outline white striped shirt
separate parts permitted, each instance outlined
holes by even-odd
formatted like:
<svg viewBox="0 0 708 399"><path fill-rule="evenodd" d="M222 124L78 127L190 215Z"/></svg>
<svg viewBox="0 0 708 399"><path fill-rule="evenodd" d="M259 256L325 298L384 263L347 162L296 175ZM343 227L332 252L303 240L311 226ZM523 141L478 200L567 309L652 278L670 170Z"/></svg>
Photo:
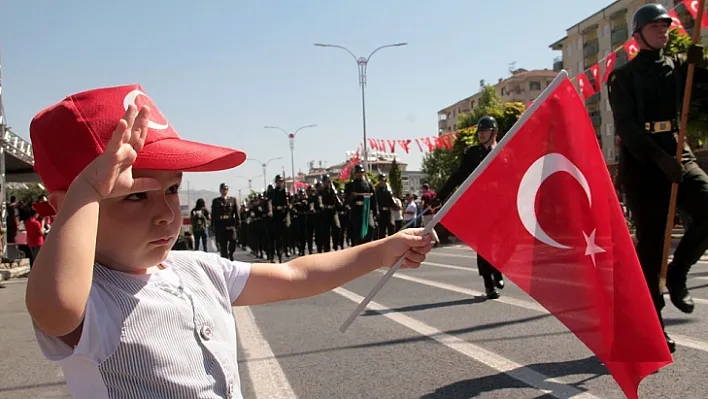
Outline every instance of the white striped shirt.
<svg viewBox="0 0 708 399"><path fill-rule="evenodd" d="M47 336L35 327L36 338L43 353L49 360L57 361L62 369L70 392L76 399L143 398L148 399L241 398L238 368L235 324L230 305L241 293L249 276L250 265L242 262L232 262L215 254L198 251L171 251L164 263L165 269L149 275L137 276L111 270L95 264L93 282L87 303L83 328L79 343L73 350L59 339Z"/></svg>

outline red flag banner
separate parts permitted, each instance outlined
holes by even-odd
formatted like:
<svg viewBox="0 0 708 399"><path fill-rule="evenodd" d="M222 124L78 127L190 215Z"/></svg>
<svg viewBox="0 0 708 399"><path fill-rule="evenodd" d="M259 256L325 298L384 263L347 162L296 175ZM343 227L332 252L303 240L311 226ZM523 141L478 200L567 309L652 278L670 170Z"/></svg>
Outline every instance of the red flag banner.
<svg viewBox="0 0 708 399"><path fill-rule="evenodd" d="M609 79L609 74L614 70L615 60L616 62L617 52L613 52L607 56L605 60L605 68L602 80L603 84L604 83Z"/></svg>
<svg viewBox="0 0 708 399"><path fill-rule="evenodd" d="M441 221L451 232L480 254L563 323L603 362L628 398L637 399L638 385L644 378L672 361L658 318L653 306L617 197L583 101L564 71L555 80L454 195ZM478 206L486 198L495 198L494 208Z"/></svg>
<svg viewBox="0 0 708 399"><path fill-rule="evenodd" d="M627 54L629 60L632 60L638 53L640 49L635 39L633 38L632 38L626 42L623 46L623 47Z"/></svg>
<svg viewBox="0 0 708 399"><path fill-rule="evenodd" d="M579 87L584 98L587 99L591 97L596 94L596 92L591 85L587 76L584 71L580 74L576 78Z"/></svg>

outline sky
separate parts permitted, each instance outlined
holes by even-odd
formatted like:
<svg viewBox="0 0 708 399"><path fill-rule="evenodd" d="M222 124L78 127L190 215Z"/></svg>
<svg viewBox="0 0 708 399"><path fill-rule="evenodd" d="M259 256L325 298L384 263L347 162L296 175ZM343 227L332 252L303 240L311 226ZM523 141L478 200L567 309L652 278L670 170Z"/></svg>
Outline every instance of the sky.
<svg viewBox="0 0 708 399"><path fill-rule="evenodd" d="M385 44L408 42L407 46L383 49L370 59L366 91L367 137L381 139L408 139L437 136L437 111L477 92L481 78L489 82L509 76L509 63L524 69L552 68L553 58L560 55L548 46L565 35L566 29L613 2L609 0L575 1L573 6L550 0L497 2L461 0L438 2L418 0L303 0L257 1L223 0L203 1L167 0L110 2L82 0L0 0L0 54L2 58L3 103L8 124L15 133L29 139L28 127L33 115L69 94L94 88L139 83L183 138L240 149L252 160L230 171L184 175L191 188L217 191L220 182L227 182L233 189L246 189L250 177L254 191L264 188L260 163L282 156L269 164L265 175L270 183L276 174L291 174L290 151L286 134L263 126L278 126L288 131L314 123L317 127L304 129L295 137L294 170L306 172L309 161L330 165L345 161L345 151L354 151L362 141L362 105L356 62L342 49L314 47L313 43L341 44L360 57ZM415 148L407 155L398 150L410 170L419 170L423 155Z"/></svg>

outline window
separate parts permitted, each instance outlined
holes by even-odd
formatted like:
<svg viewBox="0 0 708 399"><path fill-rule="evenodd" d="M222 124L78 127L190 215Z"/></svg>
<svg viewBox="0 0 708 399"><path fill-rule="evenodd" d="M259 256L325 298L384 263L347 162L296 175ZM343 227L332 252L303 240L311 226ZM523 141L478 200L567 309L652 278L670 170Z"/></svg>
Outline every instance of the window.
<svg viewBox="0 0 708 399"><path fill-rule="evenodd" d="M540 91L541 89L541 83L537 81L531 81L533 82L529 82L529 90L532 91Z"/></svg>
<svg viewBox="0 0 708 399"><path fill-rule="evenodd" d="M439 114L439 119L440 121L444 121L447 120L447 114L443 113Z"/></svg>
<svg viewBox="0 0 708 399"><path fill-rule="evenodd" d="M579 37L576 41L576 48L579 50L583 49L582 48L582 39L580 38Z"/></svg>
<svg viewBox="0 0 708 399"><path fill-rule="evenodd" d="M603 26L602 33L603 36L607 36L611 34L611 29L609 24L607 24Z"/></svg>
<svg viewBox="0 0 708 399"><path fill-rule="evenodd" d="M567 45L566 48L566 58L568 58L572 56L572 47L571 45Z"/></svg>
<svg viewBox="0 0 708 399"><path fill-rule="evenodd" d="M609 99L606 99L606 110L611 112L612 111L610 101L609 103Z"/></svg>
<svg viewBox="0 0 708 399"><path fill-rule="evenodd" d="M614 134L614 128L612 123L607 123L605 126L605 135L608 136L613 136Z"/></svg>
<svg viewBox="0 0 708 399"><path fill-rule="evenodd" d="M614 161L615 159L614 150L612 147L608 147L607 152L607 160Z"/></svg>

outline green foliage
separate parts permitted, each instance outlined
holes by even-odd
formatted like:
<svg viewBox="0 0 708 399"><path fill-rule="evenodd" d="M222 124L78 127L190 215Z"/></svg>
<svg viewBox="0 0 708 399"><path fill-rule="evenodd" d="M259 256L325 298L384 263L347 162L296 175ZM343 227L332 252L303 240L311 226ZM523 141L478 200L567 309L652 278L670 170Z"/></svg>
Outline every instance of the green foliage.
<svg viewBox="0 0 708 399"><path fill-rule="evenodd" d="M14 196L17 201L22 201L23 203L31 205L32 203L37 202L41 195L47 196L48 192L40 186L35 184L26 184L27 188L17 189L10 189L8 198Z"/></svg>
<svg viewBox="0 0 708 399"><path fill-rule="evenodd" d="M454 151L436 148L431 152L424 154L421 170L425 177L425 182L429 184L430 188L436 191L439 190L449 177L451 172L458 166L459 161L459 157L455 156Z"/></svg>
<svg viewBox="0 0 708 399"><path fill-rule="evenodd" d="M691 99L691 105L689 109L689 116L687 128L687 140L693 148L702 147L708 138L708 107L708 85L694 78L694 82ZM692 43L692 39L687 35L681 34L676 28L669 33L669 41L664 50L666 55L685 54Z"/></svg>
<svg viewBox="0 0 708 399"><path fill-rule="evenodd" d="M425 154L422 164L422 170L428 183L433 190L439 190L449 177L451 172L458 166L462 155L468 147L477 144L477 138L475 132L478 121L483 117L489 115L495 118L499 125L499 139L518 121L526 106L521 103L503 103L496 93L496 88L488 84L481 87L482 94L475 108L469 113L459 115L457 123L458 129L457 136L451 151L443 149L437 149L432 152Z"/></svg>
<svg viewBox="0 0 708 399"><path fill-rule="evenodd" d="M338 177L334 178L331 178L331 181L335 188L335 190L339 191L344 189L345 182L340 181Z"/></svg>
<svg viewBox="0 0 708 399"><path fill-rule="evenodd" d="M400 168L394 157L392 162L391 167L389 174L389 182L391 186L394 196L401 198L403 193L402 177Z"/></svg>

